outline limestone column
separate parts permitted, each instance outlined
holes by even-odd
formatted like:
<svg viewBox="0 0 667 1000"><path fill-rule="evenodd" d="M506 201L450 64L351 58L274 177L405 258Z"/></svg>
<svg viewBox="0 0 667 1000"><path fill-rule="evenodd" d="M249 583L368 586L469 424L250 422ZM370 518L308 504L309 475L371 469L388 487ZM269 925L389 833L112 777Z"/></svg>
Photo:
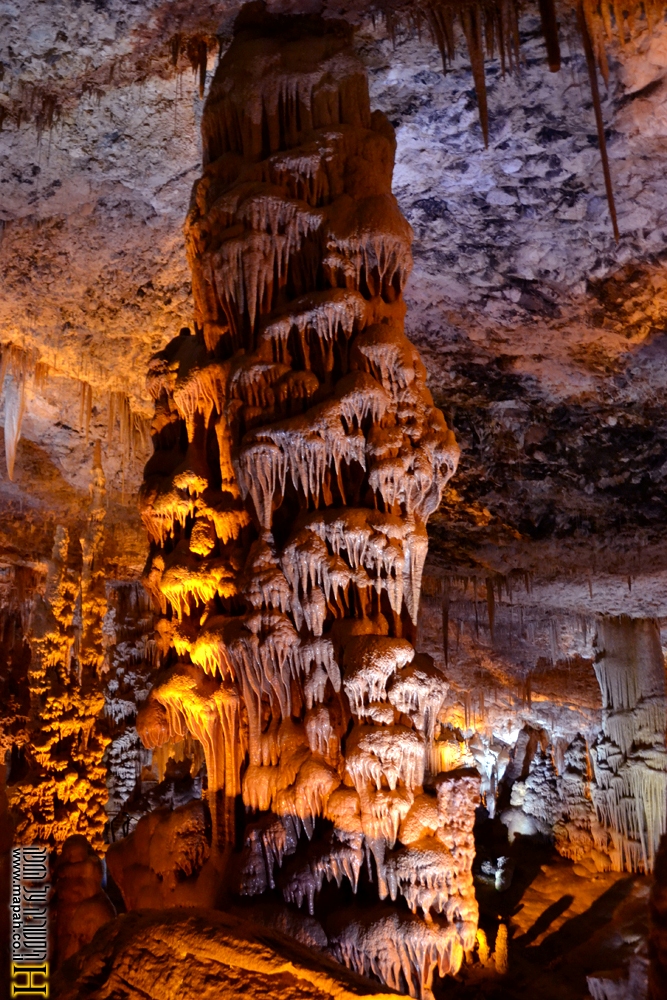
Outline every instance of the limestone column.
<svg viewBox="0 0 667 1000"><path fill-rule="evenodd" d="M458 447L426 385L425 368L405 333L403 290L410 271L412 233L390 190L396 139L384 114L370 109L367 80L346 25L313 17L271 17L254 4L239 17L234 41L218 67L203 115L204 172L194 189L186 231L197 322L152 359L148 383L155 400L154 455L146 467L141 503L152 550L144 578L163 614L159 627L163 666L138 725L147 745L155 747L189 732L204 744L215 849L229 852L238 835L245 844L239 891L251 897L279 883L286 901L316 910L323 881L347 879L356 891L362 865L366 863L381 911L360 907L340 928L330 927L331 950L343 962L421 996L429 995L434 970L456 971L475 938L478 912L472 885L472 828L480 781L476 775L429 775L435 721L449 690L443 675L413 647L427 544L426 525L458 463ZM251 824L235 830L239 795ZM403 894L413 915L389 903Z"/></svg>

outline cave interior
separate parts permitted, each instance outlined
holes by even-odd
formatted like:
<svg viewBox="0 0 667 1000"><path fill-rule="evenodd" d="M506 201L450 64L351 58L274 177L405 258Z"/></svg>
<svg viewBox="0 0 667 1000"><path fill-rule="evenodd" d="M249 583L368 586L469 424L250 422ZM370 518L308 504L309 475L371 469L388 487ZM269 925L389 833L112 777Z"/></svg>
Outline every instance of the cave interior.
<svg viewBox="0 0 667 1000"><path fill-rule="evenodd" d="M400 997L517 1000L667 1000L667 417L667 7L656 0L349 0L210 0L198 5L180 0L18 0L0 11L0 774L0 982L13 982L9 908L13 846L48 851L50 995L61 1000L214 1000Z"/></svg>

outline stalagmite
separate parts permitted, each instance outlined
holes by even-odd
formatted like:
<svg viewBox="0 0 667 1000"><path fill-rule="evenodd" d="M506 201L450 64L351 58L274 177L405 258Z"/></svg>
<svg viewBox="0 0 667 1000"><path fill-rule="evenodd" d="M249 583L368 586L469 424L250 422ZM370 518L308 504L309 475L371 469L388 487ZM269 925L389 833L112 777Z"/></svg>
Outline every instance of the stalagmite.
<svg viewBox="0 0 667 1000"><path fill-rule="evenodd" d="M538 747L530 765L529 773L525 781L516 781L512 788L511 806L522 811L525 816L532 818L536 832L550 833L561 811L561 791L552 757L551 747L545 753Z"/></svg>
<svg viewBox="0 0 667 1000"><path fill-rule="evenodd" d="M596 847L596 839L599 845L602 838L591 795L591 779L588 747L585 739L579 733L566 750L564 756L564 765L561 777L562 815L556 822L554 827L555 843L559 853L577 862L587 857L593 860L598 870L605 870L612 866L609 857Z"/></svg>
<svg viewBox="0 0 667 1000"><path fill-rule="evenodd" d="M499 975L506 975L509 969L508 942L508 929L506 924L501 922L498 928L496 939L496 945L494 955L496 970Z"/></svg>
<svg viewBox="0 0 667 1000"><path fill-rule="evenodd" d="M415 634L427 540L425 526L458 462L458 446L426 387L426 370L403 331L403 288L411 267L411 232L391 193L394 132L381 112L370 112L365 74L350 45L350 31L338 22L270 17L256 6L240 16L233 44L220 63L203 114L204 174L196 186L186 228L196 310L195 334L186 329L150 362L149 387L155 401L154 454L146 468L140 504L152 548L144 579L162 614L163 664L137 726L148 746L191 734L204 744L215 853L234 844L234 804L240 795L249 814L238 886L242 895L256 896L278 885L289 903L316 913L324 881L357 889L364 861L381 900L402 894L417 916L391 909L359 917L331 941L339 959L415 996L428 997L434 971L455 973L476 939L477 909L472 882L472 827L480 780L456 771L434 786L432 747L437 719L449 687L429 657L416 655L411 639Z"/></svg>

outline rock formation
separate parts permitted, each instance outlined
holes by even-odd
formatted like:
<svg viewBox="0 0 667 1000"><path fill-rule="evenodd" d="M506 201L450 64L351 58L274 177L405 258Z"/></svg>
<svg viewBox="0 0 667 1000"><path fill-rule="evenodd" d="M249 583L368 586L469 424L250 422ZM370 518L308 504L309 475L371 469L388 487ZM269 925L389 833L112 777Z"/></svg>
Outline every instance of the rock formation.
<svg viewBox="0 0 667 1000"><path fill-rule="evenodd" d="M667 828L667 748L664 743L667 724L667 701L665 695L665 669L659 627L656 620L604 619L600 624L601 655L595 666L603 697L602 732L593 748L594 782L590 790L600 824L607 834L598 846L610 841L608 849L615 870L652 871L660 838Z"/></svg>
<svg viewBox="0 0 667 1000"><path fill-rule="evenodd" d="M116 910L103 889L103 871L101 862L84 836L76 834L66 838L53 870L53 923L55 930L54 950L57 964L61 964L91 941L98 929L116 916Z"/></svg>
<svg viewBox="0 0 667 1000"><path fill-rule="evenodd" d="M388 0L321 5L356 28L308 17L302 0L245 9L229 47L238 2L34 5L19 0L0 17L0 274L0 703L0 892L8 891L10 843L45 843L59 862L55 929L65 961L60 991L147 996L343 991L360 971L382 989L428 996L454 970L473 992L584 993L642 1000L651 870L653 989L660 995L664 871L656 846L667 825L665 726L667 420L665 416L667 33L660 3L617 6L490 3ZM338 960L331 983L278 971L295 957L284 939L251 970L258 938L232 928L238 916L307 946L319 971ZM105 850L110 894L119 909L164 911L113 918L92 946L84 943L109 908L100 892ZM136 511L153 410L154 451ZM437 410L455 430L465 458L448 484L458 452ZM597 94L595 62L611 82ZM604 187L621 241L613 241ZM184 941L194 958L181 970Z"/></svg>
<svg viewBox="0 0 667 1000"><path fill-rule="evenodd" d="M324 956L316 955L282 935L275 928L260 930L226 913L198 910L173 910L165 914L153 911L127 914L100 931L95 948L84 949L65 966L54 981L54 994L61 1000L94 1000L121 995L129 1000L235 1000L288 997L318 1000L399 1000L396 994L373 986ZM185 959L174 966L174 954L182 955Z"/></svg>
<svg viewBox="0 0 667 1000"><path fill-rule="evenodd" d="M27 765L27 773L13 790L12 805L19 817L16 830L18 842L60 845L75 832L90 838L96 848L103 848L103 835L107 817L104 808L107 799L106 774L103 758L108 739L100 725L104 699L101 687L101 669L104 661L103 620L106 610L106 584L102 558L105 486L98 443L95 453L89 518L80 542L80 559L72 569L69 534L63 526L57 527L43 592L36 595L27 633L31 656L27 678L30 703L25 735L19 744Z"/></svg>
<svg viewBox="0 0 667 1000"><path fill-rule="evenodd" d="M394 132L381 112L371 113L364 69L351 50L349 29L333 21L269 18L259 7L240 16L234 43L221 61L202 118L205 172L195 188L186 227L196 307L196 333L185 330L150 363L149 388L155 399L154 455L147 465L140 503L152 550L144 579L164 614L160 622L162 667L138 723L145 744L154 748L190 733L205 746L214 851L235 844L235 801L240 795L250 818L240 892L251 897L280 882L284 897L313 911L324 880L356 886L364 863L380 899L404 897L415 918L389 906L361 914L333 934L333 953L352 967L419 996L429 996L434 969L455 973L475 940L478 918L471 873L477 776L433 773L431 750L438 713L448 693L444 676L414 645L427 540L425 526L458 462L458 447L426 386L425 368L403 331L403 288L411 267L411 233L391 193Z"/></svg>
<svg viewBox="0 0 667 1000"><path fill-rule="evenodd" d="M152 754L144 748L137 733L135 724L138 707L147 695L155 654L155 642L152 636L153 617L148 596L138 582L107 585L107 609L104 619L104 631L106 668L104 674L104 713L108 743L104 758L107 774L108 798L106 808L109 824L107 840L115 841L117 836L133 828L142 812L138 807L149 782L155 785L164 777L163 773L154 773Z"/></svg>
<svg viewBox="0 0 667 1000"><path fill-rule="evenodd" d="M160 909L192 904L213 906L216 901L216 881L202 871L210 853L210 846L205 812L201 801L192 801L173 810L167 807L156 809L141 818L130 835L108 848L107 859L110 874L121 893L127 909Z"/></svg>
<svg viewBox="0 0 667 1000"><path fill-rule="evenodd" d="M510 833L554 835L558 851L576 862L588 857L597 870L652 872L659 840L667 826L667 749L665 745L667 702L659 625L655 620L604 617L597 623L595 672L602 694L601 729L589 743L579 732L564 749L560 769L555 766L553 747L537 748L531 756L527 777L512 784L510 808L501 815Z"/></svg>

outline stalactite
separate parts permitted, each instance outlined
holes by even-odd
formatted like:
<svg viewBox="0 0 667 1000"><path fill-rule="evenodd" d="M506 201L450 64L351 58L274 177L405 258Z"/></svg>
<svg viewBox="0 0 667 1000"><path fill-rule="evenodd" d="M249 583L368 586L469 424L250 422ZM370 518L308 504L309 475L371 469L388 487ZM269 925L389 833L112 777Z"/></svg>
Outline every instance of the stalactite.
<svg viewBox="0 0 667 1000"><path fill-rule="evenodd" d="M597 834L597 847L609 854L614 870L651 871L660 839L667 829L667 752L665 748L665 732L667 725L667 696L665 690L664 667L658 625L654 620L602 619L599 630L601 655L595 666L603 697L603 730L593 749L594 782L591 786L591 794L601 827Z"/></svg>
<svg viewBox="0 0 667 1000"><path fill-rule="evenodd" d="M606 193L615 241L619 242L620 236L618 227L611 174L609 164L597 76L597 67L584 7L583 0L579 0L577 8L577 18L585 54L595 115Z"/></svg>
<svg viewBox="0 0 667 1000"><path fill-rule="evenodd" d="M204 95L208 54L208 43L207 38L198 36L187 40L186 51L194 73L198 79L200 100Z"/></svg>
<svg viewBox="0 0 667 1000"><path fill-rule="evenodd" d="M217 68L202 122L206 166L186 226L195 301L195 335L185 330L150 362L149 387L155 401L154 454L147 467L140 503L152 546L145 579L162 612L163 666L136 726L150 747L190 734L202 742L206 759L215 853L233 846L235 799L255 815L246 831L239 891L254 896L278 884L289 903L316 911L324 880L358 886L363 860L374 873L380 900L402 894L421 919L387 908L361 932L332 937L335 955L391 984L400 977L414 996L428 996L434 968L455 973L475 938L478 914L471 877L473 811L480 794L478 776L451 771L442 781L433 770L436 721L449 687L429 657L417 655L413 647L427 544L426 525L456 467L459 448L426 387L426 369L404 333L402 290L411 266L410 231L391 194L394 134L383 114L370 112L365 72L351 50L348 28L315 18L275 19L255 9L240 16L235 40ZM394 921L402 934L398 969L379 956ZM426 832L414 807L426 781L435 822ZM406 874L421 847L429 855L416 883ZM410 844L400 839L405 821L413 832ZM320 819L334 823L326 837Z"/></svg>
<svg viewBox="0 0 667 1000"><path fill-rule="evenodd" d="M481 8L473 5L464 5L461 10L461 19L470 58L472 71L478 103L480 121L485 147L488 147L489 135L488 110L484 64L484 51L481 24Z"/></svg>
<svg viewBox="0 0 667 1000"><path fill-rule="evenodd" d="M209 51L214 51L220 47L219 39L214 35L198 33L190 35L178 32L169 39L169 48L172 66L182 71L183 60L188 63L198 84L200 100L204 95Z"/></svg>
<svg viewBox="0 0 667 1000"><path fill-rule="evenodd" d="M87 382L81 381L79 422L79 426L85 437L86 443L88 442L90 431L90 426L92 414L92 405L93 397L92 386Z"/></svg>
<svg viewBox="0 0 667 1000"><path fill-rule="evenodd" d="M10 376L5 378L5 410L4 433L6 463L7 473L10 480L14 479L14 470L17 450L25 408L25 377L22 373L18 377Z"/></svg>
<svg viewBox="0 0 667 1000"><path fill-rule="evenodd" d="M397 25L407 22L420 31L425 20L440 51L445 73L455 56L458 44L457 26L464 36L471 67L478 104L479 117L485 146L489 145L489 116L485 74L485 58L493 59L497 42L503 75L507 58L510 68L519 68L520 58L519 54L518 5L515 0L495 0L484 4L462 0L422 0L407 5L403 0L394 0L383 12L390 35L395 38ZM622 8L614 6L614 24L611 19L609 5L591 0L579 0L576 4L576 19L585 54L597 129L606 193L615 241L620 240L597 78L597 68L608 81L608 61L605 43L614 38L614 25L621 44L625 45L627 29L632 39L636 34L636 20L640 21L640 31L647 24L650 31L654 21L664 15L664 6L661 2L643 3L637 0ZM554 0L537 0L549 68L553 72L559 71L561 62L557 15Z"/></svg>
<svg viewBox="0 0 667 1000"><path fill-rule="evenodd" d="M435 921L427 923L413 915L402 913L386 913L379 909L364 919L352 913L342 913L338 922L341 928L332 934L333 952L336 957L361 975L376 976L394 990L408 993L423 1000L432 1000L433 977L437 970L443 976L463 963L464 947L461 937L452 924ZM474 947L474 936L471 944L465 937L465 946Z"/></svg>
<svg viewBox="0 0 667 1000"><path fill-rule="evenodd" d="M560 48L558 32L558 25L555 4L554 0L539 0L539 7L542 30L546 45L548 65L551 72L558 72L561 64Z"/></svg>
<svg viewBox="0 0 667 1000"><path fill-rule="evenodd" d="M4 425L4 432L6 467L9 479L13 480L18 443L20 438L25 408L26 380L30 375L37 390L43 385L46 375L46 366L38 361L33 353L23 349L12 343L3 346L0 367L0 391L4 391L5 414Z"/></svg>
<svg viewBox="0 0 667 1000"><path fill-rule="evenodd" d="M494 635L495 613L495 604L494 583L493 578L487 576L486 585L486 595L489 629L492 642Z"/></svg>
<svg viewBox="0 0 667 1000"><path fill-rule="evenodd" d="M121 391L112 391L108 393L107 416L107 444L111 445L117 438L121 456L121 467L124 481L125 471L128 467L134 455L144 453L149 450L148 443L148 422L143 416L133 410L128 395ZM82 400L83 423L84 429L89 425L90 418L88 415L92 407L92 392L89 388L84 411L84 404Z"/></svg>

